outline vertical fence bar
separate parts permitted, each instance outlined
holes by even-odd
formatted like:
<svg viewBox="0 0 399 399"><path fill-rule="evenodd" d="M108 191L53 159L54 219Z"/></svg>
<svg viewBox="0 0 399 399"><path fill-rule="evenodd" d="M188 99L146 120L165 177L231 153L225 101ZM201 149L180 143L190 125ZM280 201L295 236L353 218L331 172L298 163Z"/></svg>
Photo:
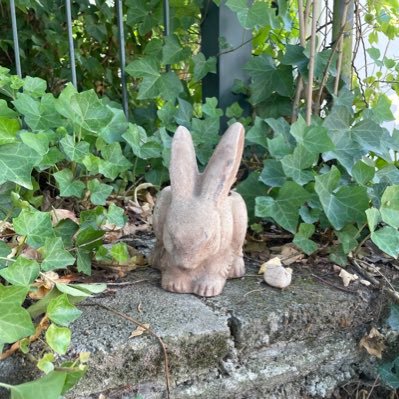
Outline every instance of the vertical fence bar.
<svg viewBox="0 0 399 399"><path fill-rule="evenodd" d="M21 65L20 60L20 56L17 26L16 15L15 2L14 0L10 0L10 7L11 15L12 29L13 35L14 51L16 68L17 76L22 77Z"/></svg>
<svg viewBox="0 0 399 399"><path fill-rule="evenodd" d="M163 0L163 7L164 27L164 33L165 37L169 36L170 34L170 15L169 0ZM170 71L170 65L166 65L166 71Z"/></svg>
<svg viewBox="0 0 399 399"><path fill-rule="evenodd" d="M125 115L128 120L128 98L126 77L125 68L126 61L125 48L124 26L123 21L123 7L122 0L116 0L115 3L117 15L118 35L119 45L120 67L121 74L122 96L122 104Z"/></svg>
<svg viewBox="0 0 399 399"><path fill-rule="evenodd" d="M72 33L72 27L71 6L71 1L69 0L65 0L66 7L67 21L68 39L69 43L70 63L73 86L74 85L76 89L77 87L76 66L75 62L74 43Z"/></svg>

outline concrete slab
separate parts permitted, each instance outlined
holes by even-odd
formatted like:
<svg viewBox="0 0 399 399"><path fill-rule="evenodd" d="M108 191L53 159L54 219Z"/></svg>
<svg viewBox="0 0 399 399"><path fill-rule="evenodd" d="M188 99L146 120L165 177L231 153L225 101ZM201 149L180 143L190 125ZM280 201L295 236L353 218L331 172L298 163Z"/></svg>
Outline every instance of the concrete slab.
<svg viewBox="0 0 399 399"><path fill-rule="evenodd" d="M357 293L347 293L321 283L296 269L292 286L283 291L267 287L256 275L256 269L249 267L247 278L228 281L223 295L209 299L188 295L168 293L161 289L159 273L150 269L133 272L127 277L131 281L142 281L131 286L115 288L98 298L90 299L80 307L84 313L73 325L73 340L71 352L88 351L92 352L89 373L66 398L71 399L98 399L100 393L105 393L108 399L133 399L137 393L146 399L165 398L163 356L156 338L147 334L129 339L135 325L104 309L91 305L97 302L102 303L151 326L167 345L172 386L171 399L251 398L283 399L316 397L321 398L328 397L337 385L348 380L355 375L360 364L368 358L358 347L358 340L375 320L376 302L372 291L363 289ZM28 377L12 371L22 366L17 360L9 359L7 364L0 362L0 380L16 383Z"/></svg>

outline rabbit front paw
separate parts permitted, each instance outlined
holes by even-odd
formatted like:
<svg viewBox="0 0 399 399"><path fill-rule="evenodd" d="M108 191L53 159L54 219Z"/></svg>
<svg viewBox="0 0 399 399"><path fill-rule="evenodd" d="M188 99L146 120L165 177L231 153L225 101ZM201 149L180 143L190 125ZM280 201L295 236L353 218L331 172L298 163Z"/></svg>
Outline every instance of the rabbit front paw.
<svg viewBox="0 0 399 399"><path fill-rule="evenodd" d="M183 276L184 277L176 277L172 279L168 278L163 278L162 281L162 288L168 291L178 293L190 293L192 292L191 287L191 283L188 278Z"/></svg>
<svg viewBox="0 0 399 399"><path fill-rule="evenodd" d="M225 279L219 278L215 279L211 279L207 277L200 280L195 283L193 289L193 293L199 296L208 297L216 296L220 294L221 294L225 284Z"/></svg>

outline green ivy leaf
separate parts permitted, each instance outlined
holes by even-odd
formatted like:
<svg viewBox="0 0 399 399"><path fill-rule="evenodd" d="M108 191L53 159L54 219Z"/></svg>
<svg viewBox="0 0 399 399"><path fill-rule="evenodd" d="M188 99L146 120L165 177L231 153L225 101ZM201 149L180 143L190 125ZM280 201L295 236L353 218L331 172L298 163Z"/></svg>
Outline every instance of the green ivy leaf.
<svg viewBox="0 0 399 399"><path fill-rule="evenodd" d="M30 382L10 387L11 391L11 399L38 399L38 394L39 392L42 398L51 399L57 399L60 397L66 378L67 373L65 372L53 371L43 377Z"/></svg>
<svg viewBox="0 0 399 399"><path fill-rule="evenodd" d="M76 180L71 170L67 168L53 174L54 177L59 187L60 191L60 197L70 197L74 196L78 198L82 197L85 187L84 183L79 180Z"/></svg>
<svg viewBox="0 0 399 399"><path fill-rule="evenodd" d="M53 353L46 353L37 363L37 367L41 370L46 374L48 374L54 370L54 366L53 361L54 363L55 358Z"/></svg>
<svg viewBox="0 0 399 399"><path fill-rule="evenodd" d="M271 187L282 187L287 179L282 167L281 161L271 159L267 159L269 160L264 161L264 167L259 178L262 182Z"/></svg>
<svg viewBox="0 0 399 399"><path fill-rule="evenodd" d="M102 150L102 155L104 159L100 159L99 164L99 171L106 177L111 179L115 179L119 174L127 170L131 167L131 163L126 159L122 153L120 143L114 143L105 146Z"/></svg>
<svg viewBox="0 0 399 399"><path fill-rule="evenodd" d="M66 353L71 341L71 330L66 327L60 327L52 323L47 330L45 336L47 344L56 352L61 355L63 355Z"/></svg>
<svg viewBox="0 0 399 399"><path fill-rule="evenodd" d="M380 94L376 103L373 107L372 110L378 124L387 121L391 121L395 119L395 118L392 113L390 108L391 106L391 100L384 94Z"/></svg>
<svg viewBox="0 0 399 399"><path fill-rule="evenodd" d="M0 276L2 277L10 283L16 286L30 286L33 282L38 276L40 271L40 267L38 263L34 260L19 256L16 261L6 268L1 270L0 271Z"/></svg>
<svg viewBox="0 0 399 399"><path fill-rule="evenodd" d="M20 129L20 125L18 120L16 119L12 119L0 116L0 145L8 144L16 142L16 137L17 133Z"/></svg>
<svg viewBox="0 0 399 399"><path fill-rule="evenodd" d="M359 231L352 225L347 225L341 231L337 231L336 233L342 246L342 248L345 254L348 254L358 246L358 243L357 238L359 234Z"/></svg>
<svg viewBox="0 0 399 399"><path fill-rule="evenodd" d="M383 221L389 225L395 228L399 228L399 185L394 185L386 188L381 198L380 214Z"/></svg>
<svg viewBox="0 0 399 399"><path fill-rule="evenodd" d="M75 143L74 137L70 135L66 135L65 137L60 140L60 144L63 151L67 157L71 161L78 162L82 162L83 158L89 153L90 144L84 141L82 141Z"/></svg>
<svg viewBox="0 0 399 399"><path fill-rule="evenodd" d="M82 312L72 304L70 302L67 295L65 293L51 300L47 308L47 315L50 319L52 321L58 325L66 327L80 316Z"/></svg>
<svg viewBox="0 0 399 399"><path fill-rule="evenodd" d="M185 60L190 56L191 50L187 47L182 47L177 36L173 34L172 35L166 36L164 40L165 40L165 44L162 50L162 62L165 64L175 64Z"/></svg>
<svg viewBox="0 0 399 399"><path fill-rule="evenodd" d="M313 253L318 249L318 245L312 240L309 238L314 234L315 230L315 226L312 224L300 223L298 231L295 235L293 242L296 245L306 254L309 255Z"/></svg>
<svg viewBox="0 0 399 399"><path fill-rule="evenodd" d="M257 197L255 207L255 215L261 217L272 217L281 227L295 234L297 228L299 213L299 208L309 199L310 195L307 191L298 184L294 182L288 181L280 188L276 198L268 197Z"/></svg>
<svg viewBox="0 0 399 399"><path fill-rule="evenodd" d="M0 145L0 185L6 182L11 181L30 190L32 189L31 176L33 167L40 161L40 157L37 153L32 151L28 146L22 143L13 143L13 144Z"/></svg>
<svg viewBox="0 0 399 399"><path fill-rule="evenodd" d="M251 172L247 178L238 184L236 188L237 192L241 194L246 203L248 211L249 218L252 220L254 217L255 202L255 198L259 196L265 195L267 191L263 183L259 181L260 174L257 172Z"/></svg>
<svg viewBox="0 0 399 399"><path fill-rule="evenodd" d="M397 258L399 254L399 234L398 230L390 226L384 226L384 227L371 233L371 237L372 241L384 252L392 257Z"/></svg>
<svg viewBox="0 0 399 399"><path fill-rule="evenodd" d="M158 60L152 56L144 57L133 61L126 66L126 72L133 77L138 78L150 77L157 78L160 76L160 64Z"/></svg>
<svg viewBox="0 0 399 399"><path fill-rule="evenodd" d="M315 186L315 190L318 195L324 211L329 221L336 230L340 230L347 224L352 222L363 223L365 219L365 211L368 207L368 197L365 187L357 186L344 186L335 191L338 185L341 176L339 171L334 165L329 172L315 177L316 182Z"/></svg>
<svg viewBox="0 0 399 399"><path fill-rule="evenodd" d="M161 153L162 149L161 144L153 139L152 137L148 137L146 131L142 127L135 124L129 124L128 130L122 136L128 143L132 149L134 154L138 157L142 159L156 158L161 157Z"/></svg>
<svg viewBox="0 0 399 399"><path fill-rule="evenodd" d="M54 232L52 228L51 217L48 212L41 212L34 209L23 209L19 215L19 216L13 219L13 224L15 232L20 235L27 237L27 243L34 248L37 248L44 245L46 239L50 237L55 237Z"/></svg>
<svg viewBox="0 0 399 399"><path fill-rule="evenodd" d="M364 212L366 212L367 220L370 231L371 232L373 232L378 224L379 223L381 222L381 216L379 210L373 207L368 209Z"/></svg>
<svg viewBox="0 0 399 399"><path fill-rule="evenodd" d="M372 180L375 174L375 168L366 164L366 163L361 160L358 160L355 164L352 169L352 175L356 182L361 185L365 185L371 180Z"/></svg>
<svg viewBox="0 0 399 399"><path fill-rule="evenodd" d="M254 58L248 62L244 69L246 70L252 79L252 82L250 86L251 92L251 102L255 105L267 99L275 92L279 93L283 96L290 96L292 93L294 85L293 84L292 70L291 66L281 65L277 68L271 56L263 54Z"/></svg>
<svg viewBox="0 0 399 399"><path fill-rule="evenodd" d="M24 337L32 335L35 331L30 315L24 308L20 306L25 299L29 289L28 287L4 286L0 284L0 346L5 343L13 343Z"/></svg>
<svg viewBox="0 0 399 399"><path fill-rule="evenodd" d="M333 150L334 149L334 145L329 137L327 133L327 129L321 126L310 126L305 128L304 133L302 137L297 137L298 143L303 145L305 149L309 152L313 154L317 154Z"/></svg>
<svg viewBox="0 0 399 399"><path fill-rule="evenodd" d="M285 174L299 184L303 185L314 179L314 176L311 170L306 170L309 168L316 162L317 158L317 154L310 152L302 145L298 144L293 153L285 156L281 161L282 166Z"/></svg>
<svg viewBox="0 0 399 399"><path fill-rule="evenodd" d="M41 266L42 270L47 271L65 268L75 263L75 259L69 252L64 249L63 240L59 237L54 238L47 238L44 246L40 250L44 258Z"/></svg>
<svg viewBox="0 0 399 399"><path fill-rule="evenodd" d="M120 242L113 245L110 251L112 258L116 260L118 264L124 264L128 261L129 257L129 254L127 246L124 242Z"/></svg>
<svg viewBox="0 0 399 399"><path fill-rule="evenodd" d="M120 228L124 226L127 220L127 218L125 215L124 209L121 208L117 206L113 203L111 203L108 209L107 218L107 219L109 223L114 225L118 228Z"/></svg>
<svg viewBox="0 0 399 399"><path fill-rule="evenodd" d="M199 53L195 55L191 58L193 62L194 66L193 71L193 80L197 82L204 78L208 73L216 73L216 57L211 56L207 60L205 57L203 53L199 51Z"/></svg>
<svg viewBox="0 0 399 399"><path fill-rule="evenodd" d="M87 275L91 275L91 270L92 252L87 250L83 250L79 248L77 251L77 267L78 271Z"/></svg>
<svg viewBox="0 0 399 399"><path fill-rule="evenodd" d="M251 143L257 144L267 149L268 148L267 131L267 126L265 122L260 118L257 115L254 122L254 124L247 132L245 136L246 142L247 140L250 144Z"/></svg>
<svg viewBox="0 0 399 399"><path fill-rule="evenodd" d="M394 361L390 362L384 363L378 367L379 374L382 380L387 384L394 389L398 389L399 387L399 362L397 357Z"/></svg>
<svg viewBox="0 0 399 399"><path fill-rule="evenodd" d="M47 133L43 132L39 132L35 133L29 132L23 131L25 132L21 132L20 136L23 143L34 150L42 157L49 151L49 143L50 141Z"/></svg>
<svg viewBox="0 0 399 399"><path fill-rule="evenodd" d="M353 135L354 140L360 145L364 153L371 151L383 156L384 156L387 150L384 141L384 132L380 125L370 119L364 119L356 124L351 130Z"/></svg>
<svg viewBox="0 0 399 399"><path fill-rule="evenodd" d="M56 128L62 125L62 121L58 112L57 112L55 107L56 101L53 95L48 93L43 96L40 101L33 98L29 95L25 93L17 93L17 99L13 101L13 103L20 114L24 115L26 124L34 131Z"/></svg>
<svg viewBox="0 0 399 399"><path fill-rule="evenodd" d="M65 248L73 247L72 246L72 238L79 228L78 224L73 221L74 220L68 219L64 219L60 221L59 221L55 227L54 228L54 232L56 236L61 238L63 242Z"/></svg>
<svg viewBox="0 0 399 399"><path fill-rule="evenodd" d="M101 130L110 123L113 117L113 114L109 108L101 102L94 91L93 89L79 93L75 93L70 96L68 104L65 102L65 98L61 103L59 98L57 101L56 106L58 112L71 120L90 134L97 136Z"/></svg>
<svg viewBox="0 0 399 399"><path fill-rule="evenodd" d="M90 192L90 196L91 202L95 205L105 205L106 201L106 200L113 190L113 187L109 185L102 183L97 179L92 179L94 180L90 180L87 184L87 187Z"/></svg>
<svg viewBox="0 0 399 399"><path fill-rule="evenodd" d="M101 230L94 229L94 228L90 226L85 228L81 228L77 235L76 240L77 245L79 246L81 250L91 250L99 247L102 243L102 237L104 236L105 232Z"/></svg>
<svg viewBox="0 0 399 399"><path fill-rule="evenodd" d="M27 76L24 79L23 91L31 96L36 98L41 97L45 94L47 88L47 84L46 81L40 78Z"/></svg>

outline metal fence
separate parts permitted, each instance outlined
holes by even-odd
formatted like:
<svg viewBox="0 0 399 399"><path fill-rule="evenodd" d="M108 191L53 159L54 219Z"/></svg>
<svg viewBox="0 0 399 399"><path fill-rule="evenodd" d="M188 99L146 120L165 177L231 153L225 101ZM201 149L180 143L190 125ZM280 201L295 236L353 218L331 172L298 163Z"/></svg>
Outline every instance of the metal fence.
<svg viewBox="0 0 399 399"><path fill-rule="evenodd" d="M250 31L246 31L240 26L234 13L226 6L223 0L218 7L210 0L210 5L207 9L207 14L201 27L202 51L206 57L218 55L218 66L216 75L208 76L203 80L203 97L218 97L220 107L224 109L233 102L241 98L230 91L235 79L246 79L242 68L249 59L251 52ZM117 19L121 85L122 89L122 104L125 115L128 119L128 94L125 67L126 63L124 25L123 20L123 0L113 0ZM71 0L65 0L67 30L69 46L71 77L72 84L77 88L77 80L74 42L72 28ZM15 0L10 0L10 6L15 58L16 72L22 78L20 56L20 49L18 41L18 29L17 25ZM171 35L169 0L163 0L164 36ZM222 36L238 50L221 54L219 46L219 36ZM170 65L166 65L166 70L170 71Z"/></svg>
<svg viewBox="0 0 399 399"><path fill-rule="evenodd" d="M122 0L115 0L115 7L118 29L118 38L121 80L122 92L122 104L125 115L128 119L128 95L125 68L126 63L125 48L125 37L124 32ZM72 28L71 0L65 0L66 12L66 18L69 48L71 75L71 81L74 86L77 87L77 78L76 71L75 52ZM22 77L22 74L20 58L20 51L18 39L18 29L17 25L15 0L10 0L10 7L13 38L15 59L16 71L18 76ZM170 23L169 0L163 0L164 20L164 32L165 36L170 35ZM170 69L168 65L166 69Z"/></svg>

